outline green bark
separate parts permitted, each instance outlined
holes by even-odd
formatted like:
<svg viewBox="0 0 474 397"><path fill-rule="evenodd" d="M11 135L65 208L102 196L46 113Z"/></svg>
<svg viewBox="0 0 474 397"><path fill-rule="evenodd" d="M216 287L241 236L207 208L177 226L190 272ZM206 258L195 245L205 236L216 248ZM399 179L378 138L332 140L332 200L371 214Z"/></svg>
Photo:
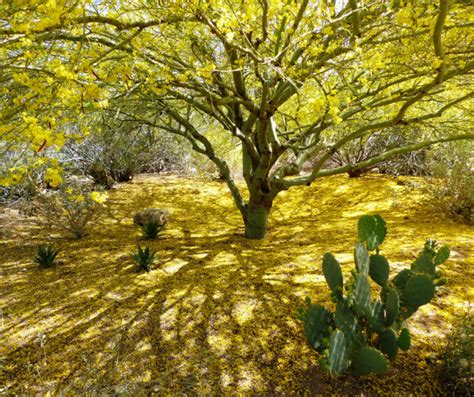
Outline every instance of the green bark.
<svg viewBox="0 0 474 397"><path fill-rule="evenodd" d="M266 234L268 223L268 217L271 209L271 205L260 203L248 203L247 210L245 222L245 237L251 239L263 239Z"/></svg>

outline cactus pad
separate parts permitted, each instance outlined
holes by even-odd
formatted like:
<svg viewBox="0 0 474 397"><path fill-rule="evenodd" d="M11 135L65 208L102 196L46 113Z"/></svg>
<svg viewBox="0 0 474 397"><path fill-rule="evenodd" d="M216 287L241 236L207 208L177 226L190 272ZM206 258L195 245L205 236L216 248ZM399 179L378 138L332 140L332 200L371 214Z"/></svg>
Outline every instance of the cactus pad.
<svg viewBox="0 0 474 397"><path fill-rule="evenodd" d="M416 273L424 273L429 275L434 278L436 272L436 268L435 265L429 257L429 256L425 254L421 254L415 261L411 266L411 270Z"/></svg>
<svg viewBox="0 0 474 397"><path fill-rule="evenodd" d="M413 274L410 269L403 269L393 278L392 283L396 286L399 291L402 291L405 287L406 284L408 280Z"/></svg>
<svg viewBox="0 0 474 397"><path fill-rule="evenodd" d="M330 312L322 306L317 304L313 306L313 304L309 306L305 316L304 325L304 329L305 335L309 344L315 349L319 351L323 348L322 344L322 340L328 336L328 328L332 320L332 316Z"/></svg>
<svg viewBox="0 0 474 397"><path fill-rule="evenodd" d="M378 333L382 332L385 328L384 309L383 303L377 300L371 304L371 312L369 317L368 315L368 320L370 327L373 331Z"/></svg>
<svg viewBox="0 0 474 397"><path fill-rule="evenodd" d="M398 346L401 350L405 351L409 350L409 349L411 345L411 335L408 329L404 327L401 331L399 336L397 340L397 344Z"/></svg>
<svg viewBox="0 0 474 397"><path fill-rule="evenodd" d="M336 327L343 332L346 336L347 345L349 350L358 349L366 343L362 331L361 326L359 325L357 316L355 314L345 301L342 300L337 303L335 315L334 319Z"/></svg>
<svg viewBox="0 0 474 397"><path fill-rule="evenodd" d="M387 231L385 222L380 215L363 215L359 220L358 225L358 229L359 239L367 243L367 248L369 251L377 248L384 241Z"/></svg>
<svg viewBox="0 0 474 397"><path fill-rule="evenodd" d="M423 305L431 301L434 296L435 292L435 286L430 276L425 274L416 274L409 278L404 289L402 297L403 305L413 307L418 307Z"/></svg>
<svg viewBox="0 0 474 397"><path fill-rule="evenodd" d="M396 289L390 288L388 291L385 306L386 312L385 319L385 323L387 327L393 324L399 312L399 296Z"/></svg>
<svg viewBox="0 0 474 397"><path fill-rule="evenodd" d="M343 279L341 268L339 263L334 256L330 253L326 253L323 258L323 273L327 283L329 287L337 296L342 297Z"/></svg>
<svg viewBox="0 0 474 397"><path fill-rule="evenodd" d="M389 264L387 260L384 256L380 255L371 255L369 265L369 274L372 279L378 284L382 287L386 285L388 280L390 269Z"/></svg>
<svg viewBox="0 0 474 397"><path fill-rule="evenodd" d="M379 374L385 374L388 370L388 361L384 355L378 350L374 348L368 347L363 347L356 355L352 361L352 374L356 376L362 376L367 375L372 373Z"/></svg>
<svg viewBox="0 0 474 397"><path fill-rule="evenodd" d="M445 245L440 248L436 254L434 261L435 265L439 265L443 263L449 258L450 252L449 248Z"/></svg>
<svg viewBox="0 0 474 397"><path fill-rule="evenodd" d="M367 250L362 242L358 242L355 247L354 253L354 257L356 265L357 271L362 274L367 275L369 274L369 255Z"/></svg>
<svg viewBox="0 0 474 397"><path fill-rule="evenodd" d="M353 289L354 305L358 313L368 315L370 315L371 304L370 287L369 281L367 276L359 272L356 276Z"/></svg>
<svg viewBox="0 0 474 397"><path fill-rule="evenodd" d="M349 358L346 337L344 333L337 329L332 332L329 342L329 351L327 360L328 366L329 371L331 375L340 375L348 368L350 363Z"/></svg>
<svg viewBox="0 0 474 397"><path fill-rule="evenodd" d="M417 311L419 307L415 306L401 306L400 308L399 315L403 321L407 320Z"/></svg>
<svg viewBox="0 0 474 397"><path fill-rule="evenodd" d="M383 353L386 354L390 361L392 361L396 358L398 350L397 341L397 337L395 332L392 328L387 328L384 332L380 334L378 342L378 346Z"/></svg>

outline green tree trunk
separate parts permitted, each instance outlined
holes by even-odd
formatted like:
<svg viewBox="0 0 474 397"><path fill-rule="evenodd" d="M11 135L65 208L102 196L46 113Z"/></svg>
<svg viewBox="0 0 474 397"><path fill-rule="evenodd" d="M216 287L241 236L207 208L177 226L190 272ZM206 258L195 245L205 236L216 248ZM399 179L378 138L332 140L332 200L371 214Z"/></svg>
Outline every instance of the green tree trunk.
<svg viewBox="0 0 474 397"><path fill-rule="evenodd" d="M259 202L252 202L252 201L248 203L245 221L245 237L251 239L263 239L266 235L268 223L268 218L271 208L271 203Z"/></svg>

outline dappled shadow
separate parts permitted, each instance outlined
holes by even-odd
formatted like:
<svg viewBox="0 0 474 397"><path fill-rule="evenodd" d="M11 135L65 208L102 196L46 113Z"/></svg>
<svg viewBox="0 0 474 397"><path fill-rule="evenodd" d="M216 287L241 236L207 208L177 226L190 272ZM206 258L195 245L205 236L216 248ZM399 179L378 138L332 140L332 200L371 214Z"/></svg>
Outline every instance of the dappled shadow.
<svg viewBox="0 0 474 397"><path fill-rule="evenodd" d="M144 176L112 192L108 205L87 237L81 240L53 238L54 243L61 248L60 265L40 272L31 262L36 247L48 235L37 231L28 237L10 238L3 241L1 251L3 330L6 346L2 347L5 369L1 379L9 392L28 394L45 392L131 394L231 394L235 393L286 394L340 393L348 390L383 394L384 377L356 381L350 377L332 380L322 374L317 364L317 355L306 346L300 323L294 317L305 296L330 305L320 264L323 253L331 250L342 263L347 278L352 266L352 248L355 241L355 226L359 216L368 212L378 212L388 221L389 235L383 250L396 268L414 258L428 236L449 243L454 249L454 257L446 266L451 282L447 291L435 304L417 314L413 322L415 331L414 350L400 355L389 375L392 393L435 393L439 388L424 354L436 351L435 346L424 343L436 333L439 337L446 330L452 314L472 299L472 292L462 290L462 282L455 276L463 270L465 280L472 276L472 268L466 269L473 229L440 221L418 204L417 191L404 199L394 212L390 192L397 184L383 177L350 180L344 177L330 178L308 188L283 193L275 202L268 239L253 242L244 238L242 222L224 186L219 183L164 177ZM156 241L143 241L132 221L134 212L147 207L168 208L171 222ZM137 273L129 255L139 243L157 249L158 259L150 273Z"/></svg>

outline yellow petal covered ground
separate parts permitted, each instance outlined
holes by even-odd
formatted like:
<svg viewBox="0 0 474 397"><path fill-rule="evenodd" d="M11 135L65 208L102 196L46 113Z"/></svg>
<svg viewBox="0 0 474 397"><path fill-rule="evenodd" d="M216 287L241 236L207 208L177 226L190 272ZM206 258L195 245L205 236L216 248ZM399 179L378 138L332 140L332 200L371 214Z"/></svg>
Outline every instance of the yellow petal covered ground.
<svg viewBox="0 0 474 397"><path fill-rule="evenodd" d="M243 239L242 222L224 184L169 176L142 176L111 191L107 206L89 234L80 241L53 236L8 211L1 218L0 250L1 356L4 355L0 386L6 394L62 393L142 394L313 394L317 393L438 394L442 391L435 375L439 365L437 356L455 314L461 314L473 300L473 228L452 222L429 210L418 187L423 181L416 178L392 179L374 174L358 179L349 179L344 176L327 178L309 187L282 193L277 199L272 213L268 238L261 242ZM449 283L433 303L422 308L410 321L414 336L411 351L400 354L387 376L330 379L318 369L316 353L306 346L301 323L296 320L296 310L305 297L329 305L329 293L322 276L321 258L329 250L342 262L346 278L353 265L352 256L357 219L364 213L380 213L387 222L389 233L382 249L394 269L411 262L429 237L449 245L453 255L443 267ZM137 244L145 245L132 221L134 212L149 207L167 208L170 212L170 223L158 240L147 243L157 251L158 259L150 273L136 274L130 256ZM40 271L32 262L38 244L50 241L61 249L58 267Z"/></svg>

